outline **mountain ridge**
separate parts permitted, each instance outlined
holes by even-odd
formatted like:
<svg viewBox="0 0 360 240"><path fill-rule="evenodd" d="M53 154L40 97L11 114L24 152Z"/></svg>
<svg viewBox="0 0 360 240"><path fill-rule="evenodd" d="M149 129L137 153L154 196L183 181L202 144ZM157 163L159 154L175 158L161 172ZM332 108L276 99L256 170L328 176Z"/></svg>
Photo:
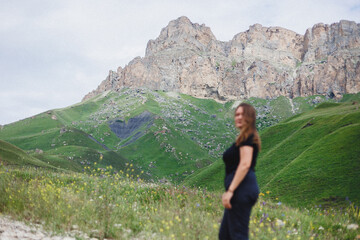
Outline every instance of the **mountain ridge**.
<svg viewBox="0 0 360 240"><path fill-rule="evenodd" d="M85 100L108 90L118 91L125 87L135 88L144 87L153 90L175 91L197 97L209 98L226 101L231 100L247 99L251 97L268 98L275 98L281 96L292 98L300 96L323 95L338 99L347 93L356 93L360 91L360 24L345 20L330 25L319 23L308 29L304 35L279 27L264 27L259 24L252 25L247 31L236 34L233 39L227 42L217 40L209 27L192 22L185 16L170 21L168 25L161 30L159 37L154 40L148 40L145 57L136 57L123 68L119 67L116 71L109 71L109 75L98 87L83 98Z"/></svg>

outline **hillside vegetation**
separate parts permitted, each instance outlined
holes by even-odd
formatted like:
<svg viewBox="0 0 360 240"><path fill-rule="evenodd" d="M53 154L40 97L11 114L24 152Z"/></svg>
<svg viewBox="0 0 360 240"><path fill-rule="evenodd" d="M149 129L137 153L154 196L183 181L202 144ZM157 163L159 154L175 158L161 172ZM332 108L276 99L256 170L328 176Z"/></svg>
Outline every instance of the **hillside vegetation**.
<svg viewBox="0 0 360 240"><path fill-rule="evenodd" d="M312 110L292 117L274 126L265 129L261 132L262 142L262 150L257 161L256 172L261 191L271 191L284 201L297 206L311 203L335 205L333 204L342 204L348 200L359 202L360 198L360 192L355 186L360 180L360 130L360 117L359 104L352 102L342 103L324 103ZM208 186L214 189L222 189L222 183L219 178L224 170L221 159L200 172L189 177L185 182L190 185Z"/></svg>
<svg viewBox="0 0 360 240"><path fill-rule="evenodd" d="M106 92L84 102L61 109L50 110L35 116L5 126L0 131L0 138L22 149L34 157L53 166L78 172L82 170L84 166L93 166L94 163L103 168L111 164L116 170L127 170L126 162L134 165L134 173L145 172L145 178L154 180L180 182L188 176L215 162L221 155L237 134L233 126L233 109L240 101L220 103L210 99L199 99L187 95L175 93L142 89L124 89L120 92ZM258 129L264 129L296 114L313 108L322 102L332 101L322 96L313 96L305 98L297 98L290 100L284 97L268 100L251 98L246 101L255 106L259 113L258 120Z"/></svg>
<svg viewBox="0 0 360 240"><path fill-rule="evenodd" d="M220 103L207 99L199 99L180 94L142 90L124 89L121 93L110 92L67 108L51 110L21 121L4 126L0 133L0 156L0 212L33 222L42 222L47 229L56 232L69 232L78 239L94 238L137 239L205 239L216 239L223 210L220 199L223 187L224 167L221 157L222 152L231 144L237 134L233 126L233 109L239 102ZM258 113L258 126L262 139L262 151L259 156L256 174L261 188L260 198L252 213L250 224L250 236L255 239L354 239L359 233L358 226L360 222L358 205L360 196L355 184L359 182L360 158L359 142L360 126L359 95L345 95L341 103L317 96L290 100L283 98L268 100L254 98L246 100L255 106Z"/></svg>
<svg viewBox="0 0 360 240"><path fill-rule="evenodd" d="M55 170L55 168L48 164L34 157L30 156L29 155L19 148L9 143L2 140L0 140L0 164L8 166L15 166L19 167L28 166L39 167L50 168L54 170Z"/></svg>
<svg viewBox="0 0 360 240"><path fill-rule="evenodd" d="M77 172L85 171L83 167L90 167L89 172L94 168L105 168L110 165L118 171L129 171L130 163L133 167L132 172L128 172L128 176L137 176L142 171L144 179L155 181L180 183L185 179L185 184L205 187L209 189L222 189L223 170L222 153L233 141L237 133L233 126L233 110L240 102L220 103L210 99L199 99L186 95L176 93L138 89L125 89L121 92L107 92L81 103L61 109L50 110L35 116L5 126L0 131L0 138L22 149L37 161L48 164L54 167ZM358 104L351 105L360 99L358 95L345 95L341 104L320 96L314 96L290 100L284 97L270 100L251 98L246 101L255 106L258 113L257 126L260 130L263 142L263 149L258 160L257 172L260 188L273 191L285 201L304 204L315 202L342 201L346 198L359 199L359 191L351 191L350 184L359 180L356 174L359 162L358 141Z"/></svg>

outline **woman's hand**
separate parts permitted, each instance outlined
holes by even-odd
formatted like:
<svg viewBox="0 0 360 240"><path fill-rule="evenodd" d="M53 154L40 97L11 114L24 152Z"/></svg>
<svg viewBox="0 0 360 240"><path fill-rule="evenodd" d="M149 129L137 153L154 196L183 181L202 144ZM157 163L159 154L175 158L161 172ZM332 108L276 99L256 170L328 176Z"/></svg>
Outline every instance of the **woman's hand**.
<svg viewBox="0 0 360 240"><path fill-rule="evenodd" d="M226 192L222 195L222 203L225 208L230 209L231 209L232 206L231 205L230 201L233 196L233 192L228 191Z"/></svg>

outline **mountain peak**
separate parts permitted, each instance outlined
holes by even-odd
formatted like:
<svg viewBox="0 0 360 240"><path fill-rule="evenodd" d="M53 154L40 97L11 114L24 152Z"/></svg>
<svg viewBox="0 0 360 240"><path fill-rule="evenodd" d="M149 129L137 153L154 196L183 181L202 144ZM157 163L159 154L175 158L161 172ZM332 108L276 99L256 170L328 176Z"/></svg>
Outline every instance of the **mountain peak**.
<svg viewBox="0 0 360 240"><path fill-rule="evenodd" d="M185 16L181 16L175 20L170 21L166 27L162 29L160 34L158 38L154 40L149 40L146 51L146 56L152 55L157 53L165 49L181 47L181 48L185 48L197 50L205 50L211 41L216 41L216 39L211 30L211 29L204 24L200 25L196 23L192 23L189 18Z"/></svg>
<svg viewBox="0 0 360 240"><path fill-rule="evenodd" d="M189 18L185 16L182 16L176 19L177 20L173 20L170 22L175 22L188 24L192 24L192 23Z"/></svg>

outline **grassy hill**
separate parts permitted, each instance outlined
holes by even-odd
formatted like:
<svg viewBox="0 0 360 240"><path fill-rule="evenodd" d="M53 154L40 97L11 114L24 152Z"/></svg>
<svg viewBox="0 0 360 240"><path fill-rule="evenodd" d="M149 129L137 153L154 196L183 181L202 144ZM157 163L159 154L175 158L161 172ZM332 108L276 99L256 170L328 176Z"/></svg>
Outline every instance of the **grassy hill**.
<svg viewBox="0 0 360 240"><path fill-rule="evenodd" d="M103 145L90 138L88 134L78 129L71 127L71 124L66 125L63 121L57 119L56 110L46 112L24 120L6 126L0 132L1 138L18 147L28 152L34 158L58 168L75 171L82 171L85 166L93 166L96 161L103 167L111 164L115 167L121 169L125 168L126 159L119 154L115 152L105 150Z"/></svg>
<svg viewBox="0 0 360 240"><path fill-rule="evenodd" d="M239 102L233 101L221 103L208 99L199 99L183 94L137 89L125 89L121 92L107 92L81 103L61 109L50 110L32 117L4 126L0 131L0 139L28 152L27 157L40 164L47 164L54 167L78 172L104 168L110 165L118 171L126 172L135 177L143 173L142 177L156 181L171 181L191 185L202 186L211 189L222 189L224 169L221 157L223 151L231 144L237 133L233 126L233 109ZM344 96L340 104L321 96L290 99L282 97L270 100L253 98L246 100L257 108L258 116L257 120L263 142L263 150L258 158L257 175L262 191L271 191L285 201L296 204L304 204L316 202L326 203L330 201L341 202L345 199L360 199L359 192L351 189L352 184L360 181L357 175L359 168L359 114L358 105L360 94ZM14 156L6 160L16 162L18 158ZM1 150L2 156L6 152Z"/></svg>
<svg viewBox="0 0 360 240"><path fill-rule="evenodd" d="M50 165L45 163L38 159L29 155L22 150L15 146L9 143L2 140L0 140L0 165L13 166L28 166L39 167L55 169L55 168Z"/></svg>
<svg viewBox="0 0 360 240"><path fill-rule="evenodd" d="M5 126L0 131L0 138L28 152L35 157L54 166L74 171L81 171L85 166L94 168L95 161L99 167L105 167L110 164L118 170L127 170L126 163L135 165L135 172L144 171L148 179L182 182L183 179L216 161L235 137L236 131L233 126L233 108L240 103L236 101L220 103L210 99L198 99L187 95L175 93L142 89L124 89L120 92L107 92L86 101L61 109L50 110L32 117ZM330 101L321 95L290 100L284 97L268 100L252 98L246 101L253 104L259 113L258 128L263 129L300 112L313 108L323 101ZM35 149L39 149L44 153L38 154Z"/></svg>
<svg viewBox="0 0 360 240"><path fill-rule="evenodd" d="M333 204L344 203L346 199L360 201L360 192L355 186L360 180L360 133L360 117L359 104L353 102L353 97L350 102L340 103L324 103L312 110L292 117L276 125L263 130L261 134L263 144L256 168L256 172L261 191L270 191L284 201L296 205L305 205L310 203ZM219 159L217 162L185 180L187 184L194 185L209 186L216 189L222 188L222 181L218 178L223 175L224 167Z"/></svg>

